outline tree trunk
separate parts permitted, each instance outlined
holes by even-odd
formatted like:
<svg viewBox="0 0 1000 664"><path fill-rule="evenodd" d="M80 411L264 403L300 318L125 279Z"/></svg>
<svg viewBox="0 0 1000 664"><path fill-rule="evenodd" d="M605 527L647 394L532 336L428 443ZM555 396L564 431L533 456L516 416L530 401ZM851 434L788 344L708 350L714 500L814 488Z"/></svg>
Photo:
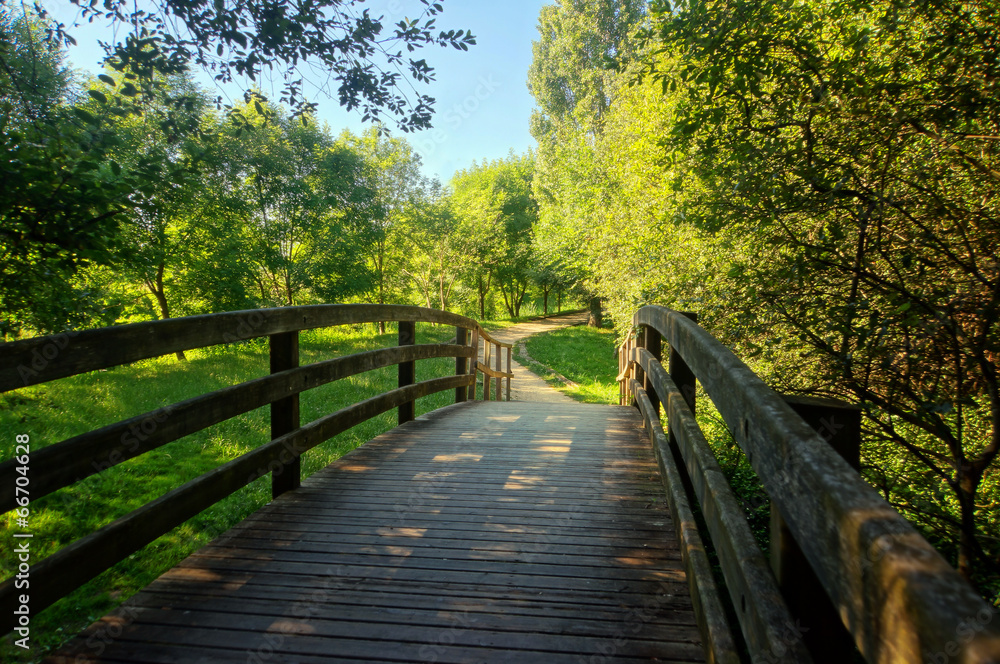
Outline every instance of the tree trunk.
<svg viewBox="0 0 1000 664"><path fill-rule="evenodd" d="M588 326L599 328L603 322L603 315L601 299L596 296L590 297L589 307L590 311L588 321Z"/></svg>
<svg viewBox="0 0 1000 664"><path fill-rule="evenodd" d="M477 285L479 300L480 319L482 320L486 318L485 309L485 298L491 286L492 275L489 274L485 283L484 282L482 275L477 276Z"/></svg>
<svg viewBox="0 0 1000 664"><path fill-rule="evenodd" d="M549 294L550 288L543 288L543 315L548 315L548 304Z"/></svg>
<svg viewBox="0 0 1000 664"><path fill-rule="evenodd" d="M561 313L562 288L558 288L557 291L557 313Z"/></svg>
<svg viewBox="0 0 1000 664"><path fill-rule="evenodd" d="M163 280L165 266L162 262L158 265L155 283L151 283L147 281L147 286L158 302L161 314L161 319L165 320L171 317L164 287ZM178 361L186 361L186 357L183 351L176 351L175 355Z"/></svg>

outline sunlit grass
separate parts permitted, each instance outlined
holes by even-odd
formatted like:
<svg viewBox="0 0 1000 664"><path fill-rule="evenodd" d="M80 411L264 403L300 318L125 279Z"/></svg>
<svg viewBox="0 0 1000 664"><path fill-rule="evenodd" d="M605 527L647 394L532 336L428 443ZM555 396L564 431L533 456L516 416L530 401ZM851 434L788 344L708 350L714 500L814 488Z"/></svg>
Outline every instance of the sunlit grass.
<svg viewBox="0 0 1000 664"><path fill-rule="evenodd" d="M30 435L32 451L117 421L267 374L269 361L266 339L188 352L187 363L169 356L64 379L0 395L0 460L13 457L16 434ZM32 557L37 561L177 487L269 441L269 407L264 407L198 432L31 502ZM31 651L15 647L10 636L0 646L0 660L14 662L35 661L146 585L200 547L270 501L270 479L265 476L168 533L31 619ZM396 387L396 367L388 367L316 388L301 395L301 421L305 423ZM364 325L303 332L300 336L300 364L308 363L397 344L395 330L379 336L373 326ZM338 436L306 453L302 463L304 477L322 468L353 448L396 425L396 412L389 412ZM12 528L16 517L12 511L3 517L0 578L12 577L14 568ZM417 365L417 381L454 373L454 358L419 361ZM417 324L417 343L442 342L454 337L454 327ZM418 400L417 415L451 403L455 393L450 390Z"/></svg>
<svg viewBox="0 0 1000 664"><path fill-rule="evenodd" d="M521 354L515 353L516 359L545 380L551 386L579 401L590 403L617 404L619 392L617 381L617 360L614 331L610 329L576 326L530 337L524 342L531 361ZM555 374L562 376L576 385L568 385Z"/></svg>

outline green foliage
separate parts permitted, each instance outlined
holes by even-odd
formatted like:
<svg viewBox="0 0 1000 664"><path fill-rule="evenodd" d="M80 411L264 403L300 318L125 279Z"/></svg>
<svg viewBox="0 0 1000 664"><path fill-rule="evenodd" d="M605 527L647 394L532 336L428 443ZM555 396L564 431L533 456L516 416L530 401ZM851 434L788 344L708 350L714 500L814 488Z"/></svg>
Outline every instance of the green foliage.
<svg viewBox="0 0 1000 664"><path fill-rule="evenodd" d="M998 75L996 14L948 0L919 3L830 0L802 3L761 3L739 0L700 0L653 4L636 37L613 49L613 71L599 58L570 55L571 44L591 44L587 20L606 8L597 0L545 7L529 83L541 107L532 128L540 143L535 187L541 210L536 242L554 256L573 256L565 269L604 300L623 336L637 307L649 302L699 312L702 322L779 390L837 396L862 404L866 411L865 476L985 590L1000 577L995 512L1000 432L990 418L1000 407L996 360L1000 347L1000 275L994 253L1000 241L997 152L1000 112L992 86Z"/></svg>
<svg viewBox="0 0 1000 664"><path fill-rule="evenodd" d="M305 69L327 72L325 82L311 87L329 95L330 81L336 81L338 102L349 110L360 109L365 121L388 115L404 132L429 127L435 99L419 92L412 101L400 86L415 90L415 84L433 81L434 71L424 59L411 55L428 44L464 50L477 42L466 30L436 30L436 17L443 12L442 2L421 1L414 6L416 18L397 21L391 34L384 34L384 17L373 17L366 8L358 13L353 3L345 0L322 0L305 4L255 0L206 3L192 3L179 0L161 0L141 9L123 0L108 0L100 4L79 0L72 0L80 9L81 18L130 27L123 41L107 45L108 63L114 70L136 72L144 82L157 74L169 76L185 72L192 64L213 72L215 79L223 83L243 78L255 84L275 71L284 81L280 100L296 107L295 116L310 114L316 106L303 98ZM72 39L59 24L57 34L68 41ZM142 84L132 86L132 94L141 94Z"/></svg>
<svg viewBox="0 0 1000 664"><path fill-rule="evenodd" d="M519 317L529 284L531 265L534 259L531 245L538 207L531 190L535 161L533 153L517 156L513 152L505 159L475 165L456 173L453 179L453 205L459 220L463 242L472 260L467 275L476 285L481 317L485 317L485 300L493 284L499 286L507 313L513 318Z"/></svg>
<svg viewBox="0 0 1000 664"><path fill-rule="evenodd" d="M614 330L589 327L570 327L543 334L531 336L524 341L529 359L518 353L517 359L560 391L577 400L588 403L619 404L618 371Z"/></svg>
<svg viewBox="0 0 1000 664"><path fill-rule="evenodd" d="M83 265L108 263L114 248L119 215L138 181L124 176L107 156L117 143L117 135L106 130L102 116L95 115L85 99L75 99L71 78L62 63L62 52L44 36L44 25L35 17L17 12L5 3L0 8L0 177L4 183L0 193L0 334L16 334L23 328L57 329L87 321L99 305L80 286L76 276Z"/></svg>

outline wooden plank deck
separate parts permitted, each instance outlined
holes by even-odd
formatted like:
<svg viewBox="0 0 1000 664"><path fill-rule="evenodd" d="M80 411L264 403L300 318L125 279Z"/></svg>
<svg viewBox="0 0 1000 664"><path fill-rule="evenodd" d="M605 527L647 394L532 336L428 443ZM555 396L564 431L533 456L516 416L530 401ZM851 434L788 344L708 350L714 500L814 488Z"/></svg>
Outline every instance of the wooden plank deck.
<svg viewBox="0 0 1000 664"><path fill-rule="evenodd" d="M531 662L560 663L704 661L681 560L649 443L635 409L617 406L474 402L448 407L380 436L322 470L168 572L47 661L62 663L92 661L195 664L202 662Z"/></svg>

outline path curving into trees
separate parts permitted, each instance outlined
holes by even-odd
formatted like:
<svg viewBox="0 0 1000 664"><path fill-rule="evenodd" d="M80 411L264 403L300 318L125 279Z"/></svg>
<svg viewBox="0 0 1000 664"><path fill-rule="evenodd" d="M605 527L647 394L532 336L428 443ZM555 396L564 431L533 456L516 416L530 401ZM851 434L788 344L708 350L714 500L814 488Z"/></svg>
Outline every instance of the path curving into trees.
<svg viewBox="0 0 1000 664"><path fill-rule="evenodd" d="M511 365L514 376L511 382L511 400L518 401L569 403L576 403L574 400L551 387L541 378L512 359ZM589 312L584 311L524 322L504 329L489 332L496 340L505 343L517 344L530 336L549 332L563 328L587 323Z"/></svg>

